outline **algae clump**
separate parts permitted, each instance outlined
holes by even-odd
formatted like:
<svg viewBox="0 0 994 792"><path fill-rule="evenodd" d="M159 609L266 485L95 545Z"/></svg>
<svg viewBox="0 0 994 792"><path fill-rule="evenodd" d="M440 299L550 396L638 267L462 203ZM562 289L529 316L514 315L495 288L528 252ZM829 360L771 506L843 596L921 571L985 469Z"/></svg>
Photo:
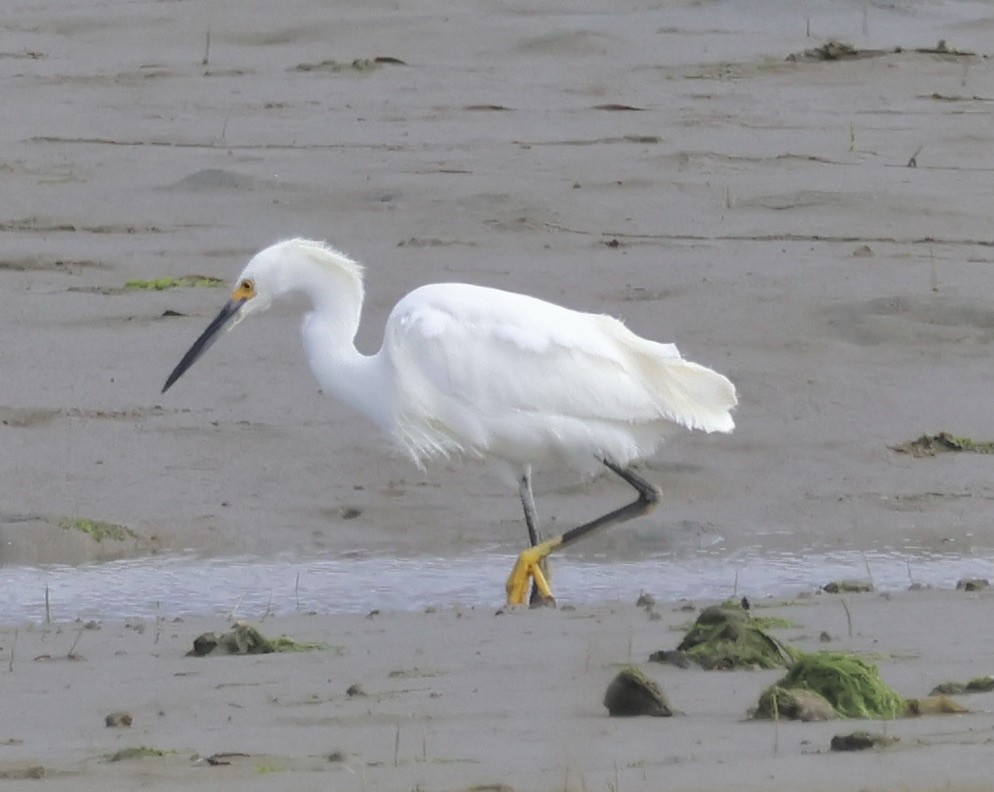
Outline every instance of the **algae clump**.
<svg viewBox="0 0 994 792"><path fill-rule="evenodd" d="M127 527L117 524L83 518L67 518L59 521L59 527L65 530L75 531L89 535L95 541L99 543L106 539L112 539L118 541L137 538L137 534Z"/></svg>
<svg viewBox="0 0 994 792"><path fill-rule="evenodd" d="M799 625L791 620L777 616L758 616L752 615L750 618L751 623L764 630L773 629L786 629L795 628Z"/></svg>
<svg viewBox="0 0 994 792"><path fill-rule="evenodd" d="M299 641L288 636L281 636L270 641L275 651L280 652L302 652L327 649L327 645L319 642L309 642Z"/></svg>
<svg viewBox="0 0 994 792"><path fill-rule="evenodd" d="M872 719L891 719L903 716L908 712L907 701L880 679L877 667L854 655L836 652L818 652L800 655L790 668L786 676L765 692L760 700L760 709L763 705L763 698L773 694L776 687L788 689L799 688L815 691L829 701L837 713L844 717Z"/></svg>
<svg viewBox="0 0 994 792"><path fill-rule="evenodd" d="M796 651L764 632L757 620L752 619L744 609L727 606L712 606L703 611L677 648L706 669L759 668L789 667L796 655Z"/></svg>
<svg viewBox="0 0 994 792"><path fill-rule="evenodd" d="M200 275L187 275L176 278L168 277L149 279L134 279L126 281L124 285L126 289L154 291L161 291L181 287L217 287L223 285L224 281L220 278Z"/></svg>
<svg viewBox="0 0 994 792"><path fill-rule="evenodd" d="M978 441L968 437L954 435L944 430L935 434L925 434L911 441L890 448L896 452L908 454L915 457L921 457L934 456L939 453L948 452L967 452L983 454L989 454L994 453L994 441Z"/></svg>
<svg viewBox="0 0 994 792"><path fill-rule="evenodd" d="M218 635L213 632L206 632L194 639L193 646L186 656L209 656L266 654L277 652L299 652L323 649L327 648L324 644L301 642L286 636L273 639L267 638L257 628L245 623L237 623L228 632Z"/></svg>

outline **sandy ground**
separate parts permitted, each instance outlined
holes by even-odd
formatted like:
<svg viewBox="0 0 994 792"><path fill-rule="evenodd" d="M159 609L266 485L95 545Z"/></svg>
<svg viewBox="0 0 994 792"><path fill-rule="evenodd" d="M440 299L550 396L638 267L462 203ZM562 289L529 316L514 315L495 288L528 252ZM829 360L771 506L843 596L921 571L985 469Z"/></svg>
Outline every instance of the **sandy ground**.
<svg viewBox="0 0 994 792"><path fill-rule="evenodd" d="M678 343L685 355L729 374L742 394L733 437L683 436L660 456L654 476L669 498L652 519L587 543L585 552L623 554L695 548L701 540L782 549L877 547L968 550L990 543L986 509L994 461L970 456L923 462L892 454L888 446L940 428L984 439L994 437L987 360L993 325L986 296L994 287L990 225L994 64L987 58L904 53L837 63L789 63L783 58L834 37L871 49L948 46L985 54L994 17L984 3L909 3L893 9L830 3L693 4L620 12L593 2L566 13L539 5L447 8L364 3L359 11L298 2L291 17L262 3L80 3L25 4L4 22L2 99L10 109L1 152L4 188L1 332L4 537L22 535L26 518L84 517L127 524L145 540L134 550L196 548L204 552L474 552L484 543L511 550L523 541L518 501L482 468L438 464L422 474L353 415L319 394L299 350L296 306L283 306L238 328L164 398L158 393L167 373L223 302L224 290L121 291L127 280L199 273L232 279L255 249L295 234L329 239L368 264L368 301L359 345L375 350L386 311L411 287L436 280L462 280L519 290L623 318L644 336ZM540 511L568 526L628 494L615 482L579 489L571 477L538 480ZM87 557L43 527L10 561ZM378 57L405 61L358 74L315 64Z"/></svg>
<svg viewBox="0 0 994 792"><path fill-rule="evenodd" d="M267 2L76 2L16 3L0 22L0 97L3 101L0 291L0 563L72 562L192 548L206 555L466 554L521 546L518 500L480 468L441 463L422 473L314 386L294 328L300 306L279 306L226 338L164 398L158 392L167 373L225 299L223 289L124 290L128 279L201 274L232 278L255 249L292 234L328 239L368 264L368 302L359 345L375 350L386 311L412 286L453 279L518 290L624 318L631 327L731 376L741 392L735 435L680 437L650 465L668 500L650 519L589 541L575 552L621 559L712 546L778 551L865 549L970 554L990 547L994 458L964 454L920 461L887 447L937 429L994 439L989 362L991 339L994 62L989 57L994 11L987 3L698 2L622 8L616 3L294 3L292 10ZM130 739L197 751L263 750L298 760L337 748L357 757L355 788L455 788L489 778L522 788L657 788L662 782L707 788L799 778L818 788L874 787L897 759L860 757L865 776L840 770L816 728L785 736L773 765L770 728L738 724L756 681L747 674L699 682L674 700L690 717L680 723L619 725L602 717L598 693L632 637L635 657L670 634L592 605L593 611L492 618L492 612L303 620L284 629L348 647L341 680L327 654L241 662L247 688L219 688L236 664L187 664L178 651L200 625L169 625L159 643L117 624L82 639L87 662L32 663L42 639L66 652L70 637L21 630L14 672L3 673L5 724L24 721L9 756L58 768L98 754L118 737L91 728L104 706L144 708ZM927 620L916 622L920 598L867 605L884 651L915 651L915 694L953 650L932 631L952 630L967 676L990 672L977 609L961 596L925 595ZM901 753L904 786L976 782L990 755L980 739ZM538 481L539 511L567 527L627 495L615 483L551 476ZM162 770L85 764L94 787L194 784L184 758ZM788 62L785 58L833 38L881 53L845 62ZM69 517L127 525L136 539L95 544L58 528ZM341 701L343 687L357 675L384 696L373 706ZM445 668L446 675L388 685L384 669ZM990 730L990 721L971 715L951 731ZM943 41L968 55L915 52ZM247 773L237 783L301 785ZM479 708L467 692L498 679ZM393 769L393 736L402 715L401 755ZM406 687L441 691L438 699L395 692ZM229 716L250 731L226 736Z"/></svg>
<svg viewBox="0 0 994 792"><path fill-rule="evenodd" d="M1 630L3 723L0 727L0 777L45 773L45 789L463 790L479 785L522 790L945 790L990 789L994 693L963 695L957 700L975 712L874 723L847 721L804 723L749 720L747 712L782 671L705 672L645 662L652 651L675 648L695 613L664 605L655 620L631 603L552 611L442 610L434 613L283 617L256 622L265 633L327 644L323 651L243 657L199 658L184 656L201 631L227 629L222 620L108 622L95 631L77 625ZM784 604L764 603L757 613L786 617L796 626L775 632L798 648L855 650L879 665L883 679L908 698L923 696L942 681L970 679L994 668L994 652L989 641L994 621L990 595L921 591L890 596L859 594L846 600L852 620L851 636L839 596L823 595ZM601 703L605 690L621 665L635 661L663 687L679 717L610 718ZM891 749L855 754L829 751L831 737L861 729L901 738ZM115 753L141 746L165 755L111 762ZM133 716L131 728L106 728L105 715L123 710ZM35 789L39 780L4 781L5 787ZM205 761L219 753L245 754L212 766ZM346 691L355 684L367 695L350 696ZM818 639L823 630L834 639L828 645Z"/></svg>

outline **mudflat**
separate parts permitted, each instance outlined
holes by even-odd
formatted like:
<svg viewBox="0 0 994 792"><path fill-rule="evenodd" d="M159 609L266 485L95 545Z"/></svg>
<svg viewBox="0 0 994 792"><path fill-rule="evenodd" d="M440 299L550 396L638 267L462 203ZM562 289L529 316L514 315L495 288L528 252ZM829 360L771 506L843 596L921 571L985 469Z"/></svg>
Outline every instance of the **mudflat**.
<svg viewBox="0 0 994 792"><path fill-rule="evenodd" d="M406 291L426 282L456 280L495 286L622 318L630 327L730 376L740 391L733 436L678 436L645 470L666 495L652 517L589 540L566 556L624 560L662 554L884 551L917 556L983 557L991 545L992 456L968 452L917 458L892 447L943 430L982 442L994 439L989 361L992 333L991 189L994 10L974 2L852 6L832 2L682 3L627 10L610 3L363 3L354 7L253 2L21 3L2 23L0 94L7 109L0 158L6 198L0 214L0 372L0 563L76 563L187 551L203 556L460 556L519 550L525 538L516 496L479 466L443 461L421 472L360 420L316 391L295 328L302 306L288 303L242 324L163 397L161 382L227 297L224 287L256 249L292 235L326 239L367 265L367 303L358 345L375 351L387 311ZM764 674L667 672L660 677L684 717L660 722L608 720L599 699L617 663L637 661L673 635L629 603L578 602L576 611L495 615L502 581L484 578L478 609L352 614L281 617L265 626L342 650L208 661L183 658L188 643L217 620L137 625L113 622L79 636L79 660L67 660L77 627L12 624L4 628L2 768L37 765L74 787L217 785L218 773L243 787L455 788L501 782L516 788L982 788L990 766L983 713L887 725L904 738L897 753L844 758L826 752L828 725L779 726L740 722ZM983 591L859 595L853 649L880 651L886 677L910 696L942 678L989 674ZM616 483L551 474L535 482L541 516L565 529L628 495ZM838 632L842 606L823 595L804 602L801 633ZM177 755L105 764L103 753L137 740ZM226 750L274 757L206 769L189 758ZM105 708L136 710L131 731L104 729ZM209 285L144 289L193 275ZM365 701L341 698L357 680L371 693ZM99 523L125 530L96 542Z"/></svg>

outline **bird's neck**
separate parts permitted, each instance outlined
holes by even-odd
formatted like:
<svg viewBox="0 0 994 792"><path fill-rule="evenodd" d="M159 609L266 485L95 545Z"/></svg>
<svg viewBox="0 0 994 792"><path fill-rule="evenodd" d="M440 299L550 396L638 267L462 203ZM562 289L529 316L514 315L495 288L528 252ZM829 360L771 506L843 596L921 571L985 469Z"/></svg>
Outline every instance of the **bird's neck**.
<svg viewBox="0 0 994 792"><path fill-rule="evenodd" d="M358 329L362 303L362 284L335 283L333 278L331 284L315 289L301 288L310 298L313 308L304 317L301 327L302 338L309 365L322 390L371 420L382 428L389 430L393 415L392 383L384 370L384 363L380 355L366 356L356 349L354 340Z"/></svg>
<svg viewBox="0 0 994 792"><path fill-rule="evenodd" d="M305 295L311 303L313 313L325 323L325 330L333 334L329 341L334 343L351 345L358 329L364 297L364 289L362 280L346 270L312 260L297 261L296 267L285 269L280 275L281 279L277 288L278 293L299 293Z"/></svg>

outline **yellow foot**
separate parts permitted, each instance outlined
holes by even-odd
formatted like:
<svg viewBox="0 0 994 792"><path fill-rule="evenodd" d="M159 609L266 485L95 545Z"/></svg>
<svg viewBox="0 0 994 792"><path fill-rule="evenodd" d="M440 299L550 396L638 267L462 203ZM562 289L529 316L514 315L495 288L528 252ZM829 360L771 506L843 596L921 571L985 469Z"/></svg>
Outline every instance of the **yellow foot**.
<svg viewBox="0 0 994 792"><path fill-rule="evenodd" d="M530 581L534 580L537 591L540 598L552 600L552 593L541 567L542 561L557 547L562 543L562 536L556 536L527 549L520 554L506 583L507 601L509 605L520 605L525 603L528 595Z"/></svg>

